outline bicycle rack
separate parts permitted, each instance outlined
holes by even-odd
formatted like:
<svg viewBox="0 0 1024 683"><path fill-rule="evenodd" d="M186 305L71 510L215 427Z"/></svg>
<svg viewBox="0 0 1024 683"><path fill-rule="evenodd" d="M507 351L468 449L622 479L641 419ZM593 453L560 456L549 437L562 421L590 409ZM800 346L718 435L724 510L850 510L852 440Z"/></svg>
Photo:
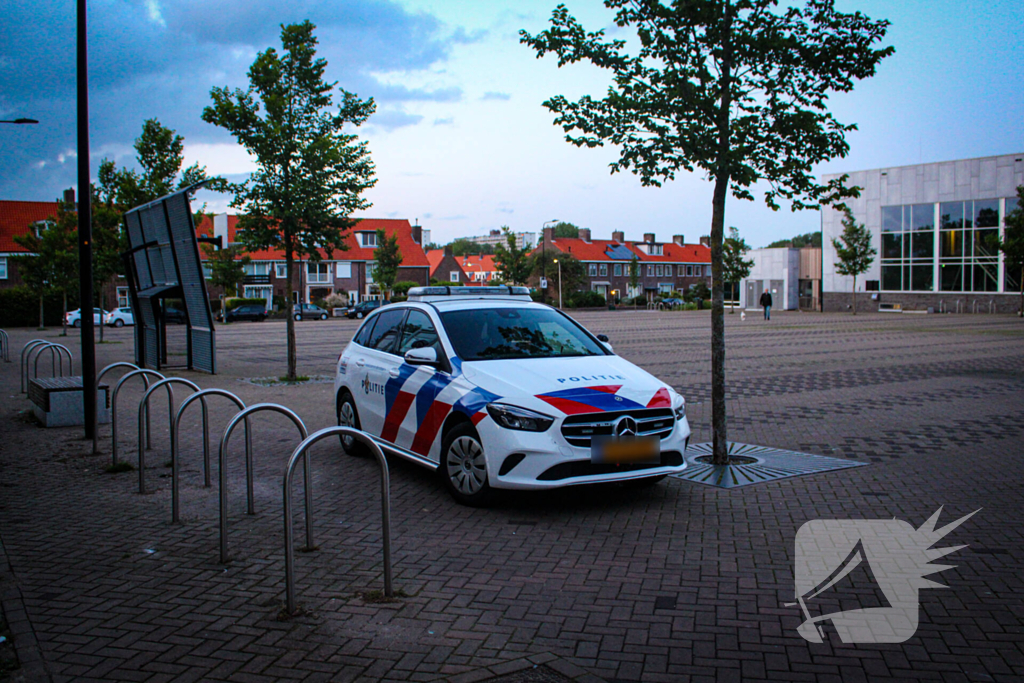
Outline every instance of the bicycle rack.
<svg viewBox="0 0 1024 683"><path fill-rule="evenodd" d="M2 357L5 362L10 362L10 340L8 335L5 330L0 329L0 357Z"/></svg>
<svg viewBox="0 0 1024 683"><path fill-rule="evenodd" d="M38 365L43 351L49 350L51 355L51 372L53 377L57 377L58 365L59 364L60 377L64 377L64 373L63 360L66 353L69 364L69 377L73 372L73 358L69 349L61 344L53 343L49 343L44 345L38 345L28 352L28 361L31 361L34 353L35 359L33 365L33 379L38 378ZM26 378L27 376L27 363L26 365Z"/></svg>
<svg viewBox="0 0 1024 683"><path fill-rule="evenodd" d="M138 441L139 483L139 494L145 494L145 466L143 441L142 437L144 424L144 417L148 417L149 411L149 400L153 392L161 386L166 386L169 392L169 411L171 430L170 435L173 443L173 431L175 422L174 417L173 393L170 386L174 383L183 384L193 389L196 394L201 390L199 386L187 379L176 377L170 377L158 381L147 389L139 405L138 430L140 437ZM203 404L203 413L204 433L208 432L208 416L204 399ZM152 444L147 440L147 445Z"/></svg>
<svg viewBox="0 0 1024 683"><path fill-rule="evenodd" d="M138 369L125 374L119 380L112 393L111 402L111 427L112 449L112 464L117 466L118 460L117 402L117 397L120 389L124 382L130 378L137 375L143 375L144 379L146 375L152 375L162 379L166 379L166 377L160 373L153 370L145 369ZM169 385L167 389L169 397L169 401L173 401L173 391ZM139 437L140 443L144 437L141 433ZM148 392L149 385L147 380L146 384ZM149 441L146 437L146 443L148 447Z"/></svg>
<svg viewBox="0 0 1024 683"><path fill-rule="evenodd" d="M30 353L36 346L52 343L48 341L40 339L34 339L25 344L21 352L20 363L21 393L26 393L27 389L27 370L26 353Z"/></svg>
<svg viewBox="0 0 1024 683"><path fill-rule="evenodd" d="M238 423L254 413L264 411L276 412L287 416L298 428L304 441L308 436L308 430L298 415L286 407L270 403L260 403L249 407L236 414L227 426L221 441L218 454L219 474L220 540L220 562L225 564L228 560L227 531L228 503L227 494L227 472L225 457L231 434ZM311 510L312 512L312 478L307 454L304 465L307 548L314 548ZM247 476L248 514L255 514L253 491L254 464L251 458L246 462Z"/></svg>
<svg viewBox="0 0 1024 683"><path fill-rule="evenodd" d="M96 381L96 386L99 387L104 376L110 371L122 367L126 367L135 370L140 369L136 364L128 362L115 362L102 369L97 376ZM98 430L93 430L93 448L92 452L94 455L98 453L98 447L97 443L98 435ZM151 429L149 415L147 410L146 427L146 433L147 443L149 443L151 436ZM146 389L149 389L149 379L147 375L142 376Z"/></svg>
<svg viewBox="0 0 1024 683"><path fill-rule="evenodd" d="M304 468L307 481L311 478L310 473L308 449L314 444L321 440L334 435L347 435L365 443L370 447L381 469L382 526L385 596L393 597L392 575L390 545L390 487L389 472L386 459L380 447L370 436L363 432L350 427L336 426L322 429L304 439L290 457L283 483L283 493L286 582L286 607L289 614L295 614L294 565L294 555L292 535L291 484L292 477L300 456L304 456ZM308 535L312 526L308 499L310 488L307 482L307 503L306 518ZM311 541L307 538L307 547L312 547Z"/></svg>
<svg viewBox="0 0 1024 683"><path fill-rule="evenodd" d="M178 439L180 419L188 405L198 398L201 402L203 407L203 442L205 485L208 489L211 485L211 470L209 440L209 427L206 401L205 396L217 395L226 397L233 401L241 411L246 409L245 403L233 393L221 389L211 388L194 393L186 398L179 407L172 424L171 440L172 448L172 523L178 523L180 515L179 496L179 456ZM246 463L252 462L252 450L251 429L247 417L245 421L246 443ZM250 478L248 491L249 497L249 514L254 514L253 501L252 481Z"/></svg>

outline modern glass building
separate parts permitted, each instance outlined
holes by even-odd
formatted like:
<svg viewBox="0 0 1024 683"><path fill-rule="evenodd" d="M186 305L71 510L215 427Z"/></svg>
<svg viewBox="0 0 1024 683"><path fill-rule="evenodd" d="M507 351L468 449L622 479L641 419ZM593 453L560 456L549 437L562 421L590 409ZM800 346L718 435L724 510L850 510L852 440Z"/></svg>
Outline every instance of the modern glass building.
<svg viewBox="0 0 1024 683"><path fill-rule="evenodd" d="M1016 188L1024 183L1024 153L865 171L849 173L848 184L862 187L861 197L848 202L856 220L869 228L878 253L869 271L857 279L858 307L861 299L899 305L905 309L948 309L1015 310L1019 302L1009 296L1020 291L1020 273L1007 271L995 242L1003 233L1005 216L1017 207ZM823 287L826 310L843 310L849 304L852 278L835 273L836 256L830 241L842 234L842 213L830 208L822 211L823 248ZM824 182L840 176L824 175Z"/></svg>

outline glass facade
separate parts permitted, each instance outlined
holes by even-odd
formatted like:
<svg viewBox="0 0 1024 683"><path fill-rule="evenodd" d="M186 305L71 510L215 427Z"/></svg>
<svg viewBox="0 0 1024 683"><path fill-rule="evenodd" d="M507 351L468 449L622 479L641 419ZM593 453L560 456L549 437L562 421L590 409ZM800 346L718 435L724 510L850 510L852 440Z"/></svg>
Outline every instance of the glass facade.
<svg viewBox="0 0 1024 683"><path fill-rule="evenodd" d="M885 206L881 208L881 243L880 247L881 289L888 291L996 292L998 288L999 255L997 241L999 237L1001 199L986 199L928 204ZM1016 201L1006 199L1007 212L1015 207Z"/></svg>

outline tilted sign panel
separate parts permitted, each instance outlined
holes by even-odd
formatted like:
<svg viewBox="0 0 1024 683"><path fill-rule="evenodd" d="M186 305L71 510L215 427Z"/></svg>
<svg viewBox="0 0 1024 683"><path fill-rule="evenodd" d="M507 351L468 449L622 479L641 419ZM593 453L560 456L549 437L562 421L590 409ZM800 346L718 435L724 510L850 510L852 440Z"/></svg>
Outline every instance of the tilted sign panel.
<svg viewBox="0 0 1024 683"><path fill-rule="evenodd" d="M138 212L131 212L125 216L130 248L136 249L146 242L140 217ZM139 280L139 287L144 290L152 286L153 282L152 276L145 251L140 249L132 254Z"/></svg>
<svg viewBox="0 0 1024 683"><path fill-rule="evenodd" d="M164 255L164 249L169 247L169 238L162 210L158 204L149 206L139 210L145 242L157 242L156 246L146 248L154 286L173 283L176 279L173 273L173 254L170 259L171 274L168 278L166 267L167 260Z"/></svg>
<svg viewBox="0 0 1024 683"><path fill-rule="evenodd" d="M198 245L187 195L183 192L166 199L166 208L169 221L170 233L190 326L190 338L193 369L215 373L214 336L213 323L205 281L198 250Z"/></svg>

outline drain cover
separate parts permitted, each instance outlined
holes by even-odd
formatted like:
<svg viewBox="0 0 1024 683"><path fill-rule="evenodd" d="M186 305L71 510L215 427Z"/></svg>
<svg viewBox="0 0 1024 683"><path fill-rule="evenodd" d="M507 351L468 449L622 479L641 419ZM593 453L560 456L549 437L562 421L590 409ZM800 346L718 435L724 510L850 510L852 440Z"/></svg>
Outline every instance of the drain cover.
<svg viewBox="0 0 1024 683"><path fill-rule="evenodd" d="M723 488L733 488L767 481L867 465L865 463L748 444L728 442L731 464L722 466L711 465L712 443L703 443L692 445L686 450L687 469L675 477L688 481Z"/></svg>

